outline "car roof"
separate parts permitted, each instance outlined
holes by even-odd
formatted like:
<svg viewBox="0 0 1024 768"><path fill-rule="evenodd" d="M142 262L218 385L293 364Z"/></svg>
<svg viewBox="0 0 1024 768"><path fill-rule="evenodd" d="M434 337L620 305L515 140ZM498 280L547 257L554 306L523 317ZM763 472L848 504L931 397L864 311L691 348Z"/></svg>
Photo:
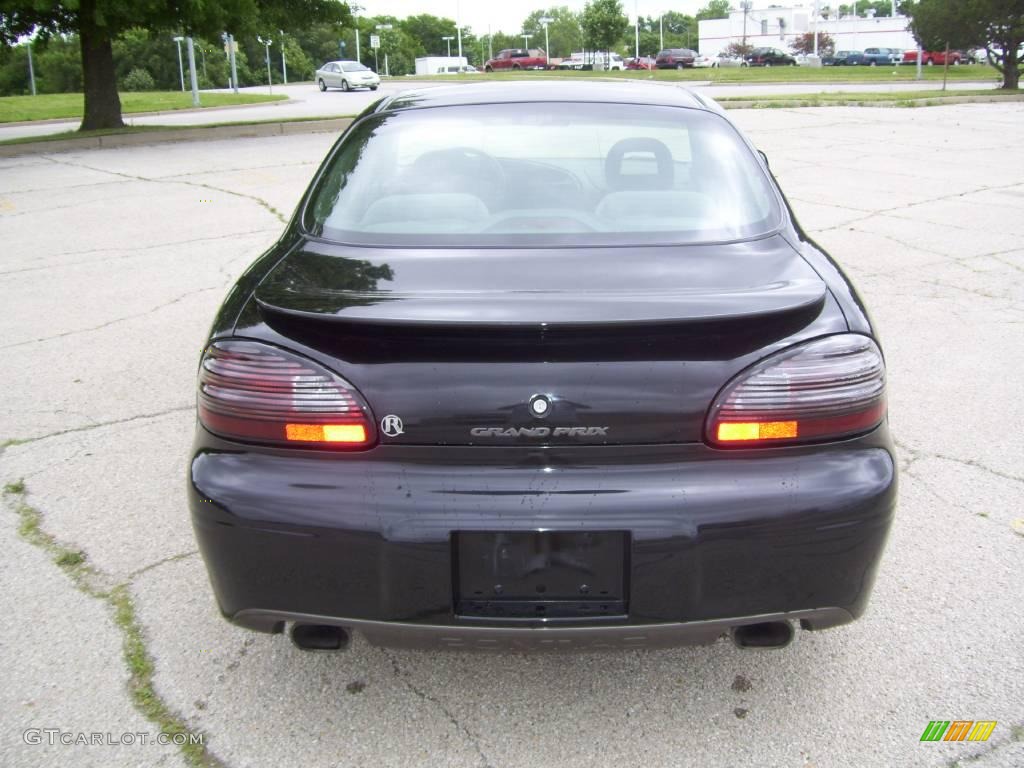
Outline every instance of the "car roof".
<svg viewBox="0 0 1024 768"><path fill-rule="evenodd" d="M338 64L358 64L362 63L354 60L334 60L325 63L331 64L329 63Z"/></svg>
<svg viewBox="0 0 1024 768"><path fill-rule="evenodd" d="M637 82L603 82L513 81L503 83L489 82L424 88L406 91L385 99L376 107L375 112L382 112L424 108L509 103L526 103L579 102L656 105L717 111L692 91L679 86Z"/></svg>

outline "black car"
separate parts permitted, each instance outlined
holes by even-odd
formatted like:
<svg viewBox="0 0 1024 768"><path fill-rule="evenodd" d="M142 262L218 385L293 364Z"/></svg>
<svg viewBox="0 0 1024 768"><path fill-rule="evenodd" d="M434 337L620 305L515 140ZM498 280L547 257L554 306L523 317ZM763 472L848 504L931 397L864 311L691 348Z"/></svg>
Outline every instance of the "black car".
<svg viewBox="0 0 1024 768"><path fill-rule="evenodd" d="M859 51L837 51L833 53L822 58L822 66L851 66L863 63L863 53Z"/></svg>
<svg viewBox="0 0 1024 768"><path fill-rule="evenodd" d="M776 48L762 47L764 48L756 48L744 57L749 66L763 66L767 67L776 66L797 66L796 58Z"/></svg>
<svg viewBox="0 0 1024 768"><path fill-rule="evenodd" d="M682 48L675 49L665 49L659 52L655 59L655 67L659 69L681 69L693 67L698 53L690 49Z"/></svg>
<svg viewBox="0 0 1024 768"><path fill-rule="evenodd" d="M228 295L216 318L199 365L197 430L188 473L189 501L196 534L222 613L237 625L267 632L289 631L302 648L339 648L354 630L376 643L454 648L636 646L711 641L729 631L740 646L783 646L798 626L813 631L845 624L864 613L894 512L897 473L886 418L885 363L863 303L839 266L802 232L762 157L712 101L686 90L652 84L510 82L409 91L379 101L361 114L334 145L279 241L249 267Z"/></svg>

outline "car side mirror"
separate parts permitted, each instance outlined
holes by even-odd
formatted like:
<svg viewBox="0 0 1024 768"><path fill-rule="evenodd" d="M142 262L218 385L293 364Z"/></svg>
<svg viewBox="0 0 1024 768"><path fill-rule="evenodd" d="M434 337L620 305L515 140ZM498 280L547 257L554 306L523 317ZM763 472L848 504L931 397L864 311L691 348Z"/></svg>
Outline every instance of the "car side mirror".
<svg viewBox="0 0 1024 768"><path fill-rule="evenodd" d="M770 165L767 156L764 151L758 149L757 151L764 163L766 167L770 169Z"/></svg>

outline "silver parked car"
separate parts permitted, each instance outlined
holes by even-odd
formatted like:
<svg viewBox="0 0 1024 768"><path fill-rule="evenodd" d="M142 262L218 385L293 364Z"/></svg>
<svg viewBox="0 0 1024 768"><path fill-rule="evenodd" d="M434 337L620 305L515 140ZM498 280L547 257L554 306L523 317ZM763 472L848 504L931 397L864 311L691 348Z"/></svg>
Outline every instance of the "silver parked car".
<svg viewBox="0 0 1024 768"><path fill-rule="evenodd" d="M377 90L380 84L380 78L375 72L359 62L343 60L339 61L328 62L316 71L315 79L320 90L325 91L330 87L338 87L346 92L358 87L367 87L371 90Z"/></svg>

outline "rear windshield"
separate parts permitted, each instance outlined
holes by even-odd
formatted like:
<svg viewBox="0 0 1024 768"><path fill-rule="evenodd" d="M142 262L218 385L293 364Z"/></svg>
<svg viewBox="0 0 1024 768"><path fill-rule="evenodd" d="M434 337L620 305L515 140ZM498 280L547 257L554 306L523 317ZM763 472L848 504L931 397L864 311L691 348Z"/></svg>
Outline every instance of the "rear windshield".
<svg viewBox="0 0 1024 768"><path fill-rule="evenodd" d="M703 110L638 105L537 103L461 106L401 111L372 116L353 127L329 162L306 208L304 225L312 234L340 242L371 245L519 246L600 245L713 242L765 235L779 225L778 201L760 165L727 120Z"/></svg>

